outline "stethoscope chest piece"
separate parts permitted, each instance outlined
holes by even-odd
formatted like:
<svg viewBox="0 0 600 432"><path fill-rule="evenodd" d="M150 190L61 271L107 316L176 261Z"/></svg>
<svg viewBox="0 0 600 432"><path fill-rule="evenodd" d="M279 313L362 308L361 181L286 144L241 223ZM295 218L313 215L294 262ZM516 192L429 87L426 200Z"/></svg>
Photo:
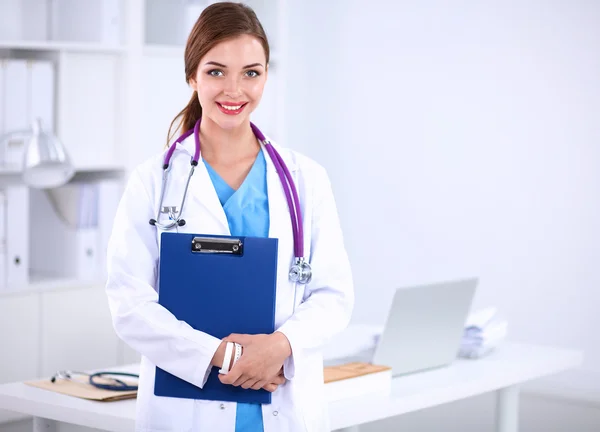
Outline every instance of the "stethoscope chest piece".
<svg viewBox="0 0 600 432"><path fill-rule="evenodd" d="M291 267L289 273L289 277L292 282L303 284L308 284L312 277L312 269L309 263L304 260L304 258L296 258L294 263Z"/></svg>

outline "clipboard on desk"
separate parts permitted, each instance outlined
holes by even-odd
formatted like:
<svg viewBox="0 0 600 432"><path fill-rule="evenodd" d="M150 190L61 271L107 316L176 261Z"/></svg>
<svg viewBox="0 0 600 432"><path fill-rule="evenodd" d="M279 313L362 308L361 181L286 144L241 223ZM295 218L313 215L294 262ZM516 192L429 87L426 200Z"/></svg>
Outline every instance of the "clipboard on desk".
<svg viewBox="0 0 600 432"><path fill-rule="evenodd" d="M193 328L221 339L232 333L253 334L269 334L274 332L276 295L278 238L237 237L164 232L161 236L159 275L159 303L172 313L177 319L187 322ZM223 401L267 404L271 402L271 394L264 389L254 390L222 384L218 378L218 367L213 367L206 383L202 389L157 367L156 372L154 394L160 396Z"/></svg>
<svg viewBox="0 0 600 432"><path fill-rule="evenodd" d="M114 391L97 388L89 383L88 376L78 376L67 380L57 380L53 382L49 379L45 379L36 381L26 381L25 384L35 387L79 398L102 402L109 402L130 399L135 399L137 396L137 390L125 391ZM114 384L114 381L107 379L99 379L98 383ZM135 385L135 382L124 381L128 385Z"/></svg>

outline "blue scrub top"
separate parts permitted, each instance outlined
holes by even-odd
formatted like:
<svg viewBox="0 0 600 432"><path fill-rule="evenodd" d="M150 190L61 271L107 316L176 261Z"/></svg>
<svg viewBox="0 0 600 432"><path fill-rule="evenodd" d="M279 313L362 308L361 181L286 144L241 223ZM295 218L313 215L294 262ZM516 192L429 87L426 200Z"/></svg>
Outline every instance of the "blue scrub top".
<svg viewBox="0 0 600 432"><path fill-rule="evenodd" d="M243 184L236 190L230 187L208 163L204 162L217 194L225 212L230 230L232 236L268 237L269 225L269 215L265 157L261 149ZM261 404L238 403L237 407L235 432L263 432L263 422Z"/></svg>

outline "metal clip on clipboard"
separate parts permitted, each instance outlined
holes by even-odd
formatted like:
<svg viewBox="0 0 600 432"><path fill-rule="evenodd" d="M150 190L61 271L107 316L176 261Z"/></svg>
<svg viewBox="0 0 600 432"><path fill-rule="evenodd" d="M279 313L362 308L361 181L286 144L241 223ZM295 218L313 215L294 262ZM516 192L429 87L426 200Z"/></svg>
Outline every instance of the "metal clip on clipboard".
<svg viewBox="0 0 600 432"><path fill-rule="evenodd" d="M233 254L231 255L243 256L243 243L240 239L232 238L201 237L200 237L194 237L192 241L192 252L197 253Z"/></svg>

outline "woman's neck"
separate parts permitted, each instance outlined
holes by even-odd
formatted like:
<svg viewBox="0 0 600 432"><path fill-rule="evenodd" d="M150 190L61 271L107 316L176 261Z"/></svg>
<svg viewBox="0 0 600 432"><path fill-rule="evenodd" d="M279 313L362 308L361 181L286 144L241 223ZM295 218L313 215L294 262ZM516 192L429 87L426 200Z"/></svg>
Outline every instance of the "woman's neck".
<svg viewBox="0 0 600 432"><path fill-rule="evenodd" d="M236 129L227 130L223 129L211 120L207 118L201 122L200 135L202 158L211 163L230 165L250 157L255 157L260 148L248 121Z"/></svg>

